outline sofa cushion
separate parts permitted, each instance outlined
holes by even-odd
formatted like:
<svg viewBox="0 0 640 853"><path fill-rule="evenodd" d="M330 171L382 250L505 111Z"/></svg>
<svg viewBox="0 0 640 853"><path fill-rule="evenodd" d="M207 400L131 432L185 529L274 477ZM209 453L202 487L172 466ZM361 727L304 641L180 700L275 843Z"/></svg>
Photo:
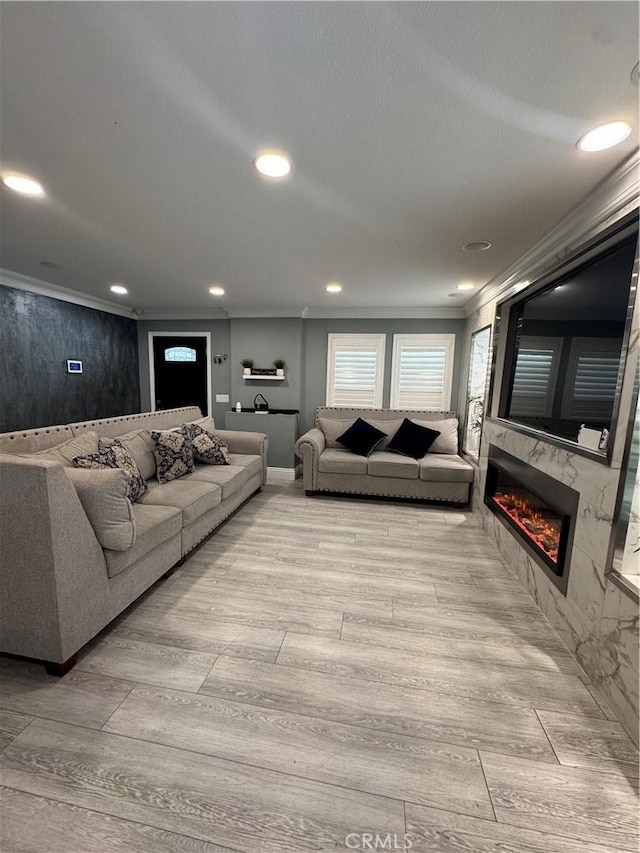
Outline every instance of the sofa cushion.
<svg viewBox="0 0 640 853"><path fill-rule="evenodd" d="M424 420L416 418L411 418L415 423L433 430L438 430L440 434L429 449L429 453L448 454L458 454L458 430L459 426L457 417L450 418L429 420Z"/></svg>
<svg viewBox="0 0 640 853"><path fill-rule="evenodd" d="M74 468L74 457L84 455L95 453L99 452L98 435L95 431L89 431L78 436L72 438L53 447L27 455L42 458L50 459L58 462L67 468Z"/></svg>
<svg viewBox="0 0 640 853"><path fill-rule="evenodd" d="M198 424L191 423L189 424L182 424L181 428L186 435L190 438L193 446L194 461L206 464L219 465L229 465L229 460L228 445L225 441L214 434L204 429Z"/></svg>
<svg viewBox="0 0 640 853"><path fill-rule="evenodd" d="M188 480L218 485L222 491L222 500L225 500L240 490L250 479L249 468L241 465L231 464L227 466L198 466Z"/></svg>
<svg viewBox="0 0 640 853"><path fill-rule="evenodd" d="M195 466L193 452L193 448L190 438L180 427L179 429L161 431L151 430L149 434L154 444L154 454L156 462L156 475L159 483L166 483L192 472Z"/></svg>
<svg viewBox="0 0 640 853"><path fill-rule="evenodd" d="M119 551L127 550L133 545L136 535L135 519L131 503L127 496L130 475L122 469L86 470L78 468L66 468L66 475L74 486L84 510L100 544L104 548Z"/></svg>
<svg viewBox="0 0 640 853"><path fill-rule="evenodd" d="M367 457L359 456L344 448L326 448L320 455L318 459L318 471L324 473L349 474L367 474Z"/></svg>
<svg viewBox="0 0 640 853"><path fill-rule="evenodd" d="M473 482L474 476L474 470L472 466L460 457L456 455L428 454L419 461L419 469L420 479L428 481L455 483L462 483Z"/></svg>
<svg viewBox="0 0 640 853"><path fill-rule="evenodd" d="M257 474L261 474L263 470L264 464L263 457L255 454L229 454L229 464L242 467L247 470L249 478Z"/></svg>
<svg viewBox="0 0 640 853"><path fill-rule="evenodd" d="M399 455L389 451L376 451L367 459L367 474L379 477L391 477L403 479L418 479L419 472L418 463L415 459Z"/></svg>
<svg viewBox="0 0 640 853"><path fill-rule="evenodd" d="M187 526L205 513L211 510L220 504L222 499L222 493L220 487L211 483L193 481L192 477L174 480L164 484L153 481L149 484L148 492L141 498L140 503L146 506L171 506L182 510L183 526Z"/></svg>
<svg viewBox="0 0 640 853"><path fill-rule="evenodd" d="M387 434L361 418L357 418L351 427L338 437L337 441L357 455L365 456L369 456L373 451L387 435Z"/></svg>
<svg viewBox="0 0 640 853"><path fill-rule="evenodd" d="M155 476L156 472L156 463L154 453L154 445L148 430L136 430L117 437L127 450L136 463L144 479L148 480Z"/></svg>
<svg viewBox="0 0 640 853"><path fill-rule="evenodd" d="M74 457L74 464L79 468L96 470L118 468L126 471L129 475L127 497L133 502L137 501L146 490L147 486L132 458L122 446L118 447L116 452L116 447L103 445L102 449L97 453Z"/></svg>
<svg viewBox="0 0 640 853"><path fill-rule="evenodd" d="M387 450L416 459L420 459L424 456L440 434L440 432L413 422L409 419L405 418L394 436L387 446Z"/></svg>
<svg viewBox="0 0 640 853"><path fill-rule="evenodd" d="M125 551L104 550L108 576L112 578L127 569L155 548L176 535L180 534L182 523L182 515L178 508L170 506L144 506L138 503L132 506L136 527L136 539L132 547Z"/></svg>

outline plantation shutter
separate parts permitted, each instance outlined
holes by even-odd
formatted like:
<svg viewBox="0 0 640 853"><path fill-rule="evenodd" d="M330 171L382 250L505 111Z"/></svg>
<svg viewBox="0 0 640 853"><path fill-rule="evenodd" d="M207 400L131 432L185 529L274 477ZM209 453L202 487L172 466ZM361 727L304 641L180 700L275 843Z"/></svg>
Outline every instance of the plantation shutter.
<svg viewBox="0 0 640 853"><path fill-rule="evenodd" d="M392 373L391 408L414 410L421 409L448 410L450 406L454 348L455 342L455 335L394 335L394 347Z"/></svg>
<svg viewBox="0 0 640 853"><path fill-rule="evenodd" d="M588 420L606 420L611 417L616 391L620 360L620 342L614 339L602 338L575 338L572 344L569 375L563 410L563 416L571 418Z"/></svg>
<svg viewBox="0 0 640 853"><path fill-rule="evenodd" d="M562 338L523 337L521 339L516 361L510 410L510 415L531 416L551 416L558 371L558 366L562 343Z"/></svg>
<svg viewBox="0 0 640 853"><path fill-rule="evenodd" d="M376 334L355 336L329 334L327 378L327 405L343 407L370 408L380 408L382 404L382 395L385 336Z"/></svg>

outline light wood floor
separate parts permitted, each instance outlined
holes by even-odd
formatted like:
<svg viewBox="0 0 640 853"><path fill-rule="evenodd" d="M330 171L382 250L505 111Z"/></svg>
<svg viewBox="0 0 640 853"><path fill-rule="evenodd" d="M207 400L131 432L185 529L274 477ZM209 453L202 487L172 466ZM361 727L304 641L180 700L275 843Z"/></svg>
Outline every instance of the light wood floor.
<svg viewBox="0 0 640 853"><path fill-rule="evenodd" d="M601 853L637 850L637 752L611 713L591 692L588 681L536 606L504 567L473 516L441 507L341 498L304 498L300 482L267 487L207 540L170 579L159 583L85 650L76 668L63 679L50 678L37 665L1 658L2 694L0 717L3 797L0 844L1 853L56 851L60 853L232 853L291 853L386 849L409 849L417 853Z"/></svg>

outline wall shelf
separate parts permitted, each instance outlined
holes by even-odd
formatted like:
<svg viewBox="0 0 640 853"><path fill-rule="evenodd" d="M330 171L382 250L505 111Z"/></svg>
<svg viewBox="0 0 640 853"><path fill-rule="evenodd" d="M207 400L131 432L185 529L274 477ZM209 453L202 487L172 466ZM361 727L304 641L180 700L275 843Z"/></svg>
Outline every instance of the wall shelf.
<svg viewBox="0 0 640 853"><path fill-rule="evenodd" d="M282 381L286 378L285 376L267 375L243 375L243 380L258 380L262 381L266 380L273 381Z"/></svg>

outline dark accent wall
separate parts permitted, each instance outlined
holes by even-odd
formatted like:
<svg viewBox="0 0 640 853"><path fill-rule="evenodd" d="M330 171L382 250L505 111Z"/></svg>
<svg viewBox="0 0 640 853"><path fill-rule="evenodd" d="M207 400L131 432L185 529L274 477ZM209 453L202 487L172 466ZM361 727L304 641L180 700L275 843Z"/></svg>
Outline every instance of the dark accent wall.
<svg viewBox="0 0 640 853"><path fill-rule="evenodd" d="M140 391L136 321L123 317L26 291L0 286L0 432L121 415L140 411ZM83 374L67 374L67 359L80 359L83 363Z"/></svg>

